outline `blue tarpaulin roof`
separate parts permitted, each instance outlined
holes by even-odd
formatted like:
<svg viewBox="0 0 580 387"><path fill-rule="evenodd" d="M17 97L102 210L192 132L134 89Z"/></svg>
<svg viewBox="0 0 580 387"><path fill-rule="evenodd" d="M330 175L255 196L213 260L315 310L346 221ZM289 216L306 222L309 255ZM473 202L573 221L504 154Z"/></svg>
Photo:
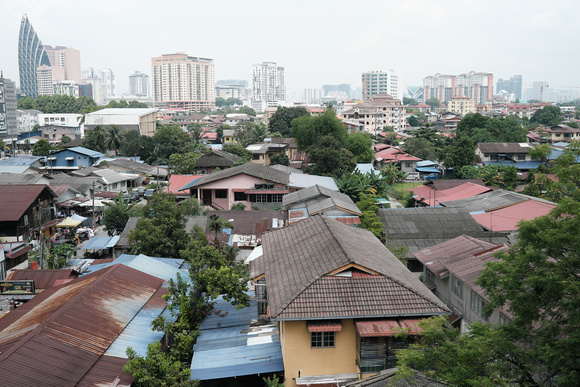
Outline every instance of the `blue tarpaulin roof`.
<svg viewBox="0 0 580 387"><path fill-rule="evenodd" d="M441 173L441 171L436 168L432 167L417 167L415 168L418 172L425 173Z"/></svg>
<svg viewBox="0 0 580 387"><path fill-rule="evenodd" d="M539 166L540 162L538 161L533 161L515 162L508 160L504 160L506 161L494 161L484 162L485 165L498 165L515 166L517 169L522 170L536 169Z"/></svg>
<svg viewBox="0 0 580 387"><path fill-rule="evenodd" d="M191 379L207 380L283 371L282 353L277 325L273 324L252 326L252 322L258 319L257 301L252 300L250 306L237 311L220 296L216 301L215 309L221 311L221 315L227 313L224 317L214 314L207 317L200 325L199 330L200 334L194 347L194 354L191 366Z"/></svg>
<svg viewBox="0 0 580 387"><path fill-rule="evenodd" d="M118 240L119 240L120 236L107 237L105 236L97 236L89 240L81 249L88 250L100 250L114 247Z"/></svg>

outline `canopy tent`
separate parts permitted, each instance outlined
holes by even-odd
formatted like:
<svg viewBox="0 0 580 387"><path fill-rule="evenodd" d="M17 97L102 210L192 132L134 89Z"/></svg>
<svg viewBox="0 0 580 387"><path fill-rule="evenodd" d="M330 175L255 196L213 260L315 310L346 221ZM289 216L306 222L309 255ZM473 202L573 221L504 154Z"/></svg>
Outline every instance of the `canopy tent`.
<svg viewBox="0 0 580 387"><path fill-rule="evenodd" d="M85 217L84 217L77 214L74 214L70 216L70 218L76 221L77 221L83 222L89 218Z"/></svg>
<svg viewBox="0 0 580 387"><path fill-rule="evenodd" d="M94 199L94 206L97 207L104 207L107 205L104 203L113 203L109 200ZM93 201L91 200L89 200L78 205L81 207L92 207L93 205Z"/></svg>
<svg viewBox="0 0 580 387"><path fill-rule="evenodd" d="M56 227L67 228L71 228L79 226L83 221L81 220L76 220L70 217L67 217L61 222L56 225Z"/></svg>

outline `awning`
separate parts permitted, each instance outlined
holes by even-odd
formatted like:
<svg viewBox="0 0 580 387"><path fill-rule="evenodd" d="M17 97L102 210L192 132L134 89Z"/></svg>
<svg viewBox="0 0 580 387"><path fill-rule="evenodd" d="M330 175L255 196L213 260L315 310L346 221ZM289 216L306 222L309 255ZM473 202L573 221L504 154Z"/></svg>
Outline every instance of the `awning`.
<svg viewBox="0 0 580 387"><path fill-rule="evenodd" d="M243 191L247 194L284 194L288 193L288 190L245 190L247 191Z"/></svg>
<svg viewBox="0 0 580 387"><path fill-rule="evenodd" d="M307 327L309 332L337 332L342 331L342 326L340 320L336 320L332 321L307 321Z"/></svg>
<svg viewBox="0 0 580 387"><path fill-rule="evenodd" d="M67 217L61 222L56 225L56 227L76 227L82 223L82 221L72 219L71 217Z"/></svg>
<svg viewBox="0 0 580 387"><path fill-rule="evenodd" d="M360 321L355 322L357 332L360 337L377 337L394 336L404 331L412 335L417 335L422 333L424 331L417 325L422 319L401 319L399 320L382 320Z"/></svg>
<svg viewBox="0 0 580 387"><path fill-rule="evenodd" d="M101 237L94 237L87 242L80 250L101 250L114 247L120 238L119 234L118 236L108 237L103 236Z"/></svg>
<svg viewBox="0 0 580 387"><path fill-rule="evenodd" d="M415 167L416 171L423 173L441 173L441 171L436 168L432 167Z"/></svg>
<svg viewBox="0 0 580 387"><path fill-rule="evenodd" d="M87 220L89 218L81 216L77 214L74 214L70 216L70 218L76 221L80 221L83 222Z"/></svg>

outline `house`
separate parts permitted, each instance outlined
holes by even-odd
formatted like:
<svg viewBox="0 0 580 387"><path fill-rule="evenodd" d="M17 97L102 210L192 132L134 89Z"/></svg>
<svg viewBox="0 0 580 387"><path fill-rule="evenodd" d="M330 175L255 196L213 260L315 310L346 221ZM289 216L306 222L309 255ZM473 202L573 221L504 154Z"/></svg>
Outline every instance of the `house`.
<svg viewBox="0 0 580 387"><path fill-rule="evenodd" d="M0 212L0 241L28 241L32 239L35 232L38 232L39 228L47 233L47 237L53 235L56 222L55 218L56 214L55 201L57 196L52 189L45 185L0 185L0 203L2 203L2 209Z"/></svg>
<svg viewBox="0 0 580 387"><path fill-rule="evenodd" d="M317 215L284 228L265 233L262 238L263 255L252 262L251 273L256 289L259 311L278 323L284 365L285 385L290 387L311 385L324 382L332 386L344 378L354 380L375 374L384 369L392 368L396 360L394 350L407 346L409 342L394 336L402 328L408 330L411 339L421 333L416 323L426 317L450 314L450 310L438 299L369 231L349 226L321 215Z"/></svg>
<svg viewBox="0 0 580 387"><path fill-rule="evenodd" d="M21 156L6 158L0 160L0 173L12 173L25 174L38 173L43 165L44 164L40 161L44 158L40 156L35 156L19 155Z"/></svg>
<svg viewBox="0 0 580 387"><path fill-rule="evenodd" d="M430 207L439 206L443 202L463 199L472 197L492 190L491 188L470 182L467 182L455 187L442 190L433 189L432 186L426 185L422 185L412 189L416 203L422 206L432 206Z"/></svg>
<svg viewBox="0 0 580 387"><path fill-rule="evenodd" d="M167 180L169 174L167 168L158 166L153 166L133 160L125 158L118 158L113 160L107 161L106 168L107 168L120 173L131 174L136 174L141 177L135 181L139 186L143 181L152 179L157 180Z"/></svg>
<svg viewBox="0 0 580 387"><path fill-rule="evenodd" d="M258 205L264 208L270 208L281 206L283 196L289 192L288 185L291 177L288 173L254 163L249 163L219 171L196 180L180 189L181 190L189 189L191 196L197 198L205 205L218 209L229 210L233 204L242 203L249 209L253 205Z"/></svg>
<svg viewBox="0 0 580 387"><path fill-rule="evenodd" d="M32 248L27 242L10 242L8 243L0 243L0 280L3 280L10 275L13 270L24 269L28 268L28 254ZM8 299L21 301L21 298L17 297L4 297L0 296L0 301ZM29 297L25 297L23 301L29 300Z"/></svg>
<svg viewBox="0 0 580 387"><path fill-rule="evenodd" d="M167 283L162 279L119 263L73 280L63 285L50 287L0 319L0 371L3 385L49 386L100 385L130 386L133 380L131 375L121 369L128 361L125 351L130 346L141 356L145 355L147 344L162 339L163 333L150 329L151 322L165 310L166 304L162 297L167 293ZM21 367L23 356L35 367Z"/></svg>
<svg viewBox="0 0 580 387"><path fill-rule="evenodd" d="M485 240L491 243L498 244L507 243L509 232L492 232L488 231L476 221L467 209L459 208L428 207L424 208L380 209L377 214L383 224L386 237L390 244L396 246L404 246L407 250L408 268L414 272L423 272L423 267L413 254L418 251L464 234Z"/></svg>
<svg viewBox="0 0 580 387"><path fill-rule="evenodd" d="M195 172L199 174L211 174L216 168L222 169L226 169L230 167L240 160L240 157L238 156L222 150L214 150L211 152L203 155L196 159L195 168Z"/></svg>
<svg viewBox="0 0 580 387"><path fill-rule="evenodd" d="M529 200L533 200L548 204L554 204L552 202L542 199L502 189L497 189L482 194L463 199L439 202L442 206L450 208L463 208L467 210L472 214L487 212L506 207Z"/></svg>
<svg viewBox="0 0 580 387"><path fill-rule="evenodd" d="M236 144L238 143L237 138L236 138L234 129L224 129L223 132L222 140L223 144Z"/></svg>
<svg viewBox="0 0 580 387"><path fill-rule="evenodd" d="M488 301L484 292L475 282L483 270L486 262L497 260L493 255L500 251L507 251L508 247L504 245L498 245L465 235L461 235L457 237L422 250L415 253L416 258L424 265L423 280L426 286L433 290L436 296L454 311L450 323L464 332L469 331L469 325L475 322L489 323L497 325L506 324L511 316L504 310L496 310L488 317L484 312L484 308Z"/></svg>
<svg viewBox="0 0 580 387"><path fill-rule="evenodd" d="M318 185L316 185L288 194L283 197L283 208L288 211L288 218L290 224L300 221L317 214L322 214L328 217L342 222L346 224L360 224L360 217L363 214L349 196L326 188Z"/></svg>
<svg viewBox="0 0 580 387"><path fill-rule="evenodd" d="M260 144L250 144L245 148L253 154L252 162L267 166L271 165L270 164L270 158L274 155L284 155L288 156L289 150L289 145L285 143L277 143L268 142Z"/></svg>
<svg viewBox="0 0 580 387"><path fill-rule="evenodd" d="M74 270L69 268L70 269L16 269L12 270L5 280L14 281L33 281L35 293L39 293L49 288L67 283L78 277L79 273Z"/></svg>
<svg viewBox="0 0 580 387"><path fill-rule="evenodd" d="M178 175L172 174L169 179L168 184L164 189L164 192L169 193L175 195L177 199L190 199L189 191L185 190L180 192L179 189L192 181L200 178L205 175Z"/></svg>
<svg viewBox="0 0 580 387"><path fill-rule="evenodd" d="M512 162L510 163L528 162L533 161L529 153L533 148L530 144L526 143L477 143L475 151L480 162L486 165L495 162Z"/></svg>
<svg viewBox="0 0 580 387"><path fill-rule="evenodd" d="M83 147L73 147L50 154L46 159L43 169L52 171L56 170L61 171L69 171L89 167L96 163L100 158L104 156L103 154Z"/></svg>
<svg viewBox="0 0 580 387"><path fill-rule="evenodd" d="M104 184L101 189L105 191L114 192L123 192L127 193L132 187L138 186L137 182L140 176L136 174L119 173L113 170L105 168L103 169L97 169L93 171L92 175L97 176L104 182Z"/></svg>
<svg viewBox="0 0 580 387"><path fill-rule="evenodd" d="M546 215L556 207L556 204L550 204L543 201L538 201L532 199L486 211L477 212L472 214L473 218L484 228L491 231L514 231L518 229L519 222L523 220L532 220L541 216Z"/></svg>
<svg viewBox="0 0 580 387"><path fill-rule="evenodd" d="M567 142L576 140L580 140L580 129L573 128L568 126L564 124L559 124L561 125L552 126L546 129L551 136L551 142L553 143L561 141L565 141Z"/></svg>
<svg viewBox="0 0 580 387"><path fill-rule="evenodd" d="M370 100L366 100L361 103L355 105L350 109L343 112L344 118L349 121L357 121L364 125L364 131L375 135L382 131L385 126L390 126L396 131L402 131L406 126L406 110L401 101L388 94L378 94L372 96Z"/></svg>
<svg viewBox="0 0 580 387"><path fill-rule="evenodd" d="M390 146L375 153L375 159L377 164L381 166L387 163L394 163L399 165L401 170L406 173L415 172L418 162L422 160L403 151L399 148L394 146Z"/></svg>

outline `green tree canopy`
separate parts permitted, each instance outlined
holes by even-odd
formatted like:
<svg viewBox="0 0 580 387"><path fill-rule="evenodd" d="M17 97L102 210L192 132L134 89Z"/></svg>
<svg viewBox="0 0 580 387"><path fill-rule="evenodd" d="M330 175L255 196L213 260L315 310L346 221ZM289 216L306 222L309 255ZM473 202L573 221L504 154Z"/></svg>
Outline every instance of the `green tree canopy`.
<svg viewBox="0 0 580 387"><path fill-rule="evenodd" d="M32 153L35 156L48 156L52 148L51 144L45 139L40 139L35 143L33 148Z"/></svg>
<svg viewBox="0 0 580 387"><path fill-rule="evenodd" d="M464 166L468 165L472 165L476 158L475 150L475 146L472 140L467 136L461 136L456 142L445 149L443 157L443 161L448 168L458 169Z"/></svg>
<svg viewBox="0 0 580 387"><path fill-rule="evenodd" d="M309 163L312 163L307 168L307 172L313 174L333 177L339 180L343 174L352 172L356 166L356 160L350 151L342 147L340 143L330 134L321 138L317 145L310 147L308 151L309 157Z"/></svg>
<svg viewBox="0 0 580 387"><path fill-rule="evenodd" d="M64 113L71 114L84 114L85 110L98 107L92 98L84 96L77 98L66 95L54 95L50 96L39 96L35 99L31 97L25 97L17 101L18 109L28 110L29 109L35 109L48 114Z"/></svg>
<svg viewBox="0 0 580 387"><path fill-rule="evenodd" d="M403 104L406 105L417 105L419 104L417 100L413 98L405 97L403 97Z"/></svg>
<svg viewBox="0 0 580 387"><path fill-rule="evenodd" d="M407 121L408 124L412 127L417 127L421 125L420 121L413 115L411 115Z"/></svg>
<svg viewBox="0 0 580 387"><path fill-rule="evenodd" d="M105 153L106 151L105 143L106 139L106 132L101 126L97 125L94 129L85 131L85 136L81 144L84 147L98 152Z"/></svg>
<svg viewBox="0 0 580 387"><path fill-rule="evenodd" d="M405 140L404 148L406 152L410 154L423 160L433 160L437 159L437 152L434 146L431 142L424 138L409 138Z"/></svg>
<svg viewBox="0 0 580 387"><path fill-rule="evenodd" d="M347 135L346 143L346 147L353 155L358 163L371 163L374 159L373 142L370 134L366 133L355 133Z"/></svg>
<svg viewBox="0 0 580 387"><path fill-rule="evenodd" d="M287 155L282 153L283 154L275 154L270 157L270 166L276 165L280 165L289 166L290 162L288 157Z"/></svg>
<svg viewBox="0 0 580 387"><path fill-rule="evenodd" d="M135 205L126 203L123 193L119 193L118 197L111 203L105 203L107 207L104 213L104 221L105 229L110 237L122 232L130 216L130 210Z"/></svg>
<svg viewBox="0 0 580 387"><path fill-rule="evenodd" d="M425 104L429 105L431 108L432 109L438 108L441 104L438 98L432 97L425 101Z"/></svg>
<svg viewBox="0 0 580 387"><path fill-rule="evenodd" d="M168 164L172 174L194 174L195 170L196 161L200 154L192 152L187 152L189 153L183 154L175 153L170 156Z"/></svg>
<svg viewBox="0 0 580 387"><path fill-rule="evenodd" d="M156 148L149 158L148 162L152 164L160 163L161 164L168 164L171 155L176 153L181 154L189 153L194 151L194 146L192 138L177 125L173 124L174 125L163 125L159 128L158 128L153 137L153 142Z"/></svg>
<svg viewBox="0 0 580 387"><path fill-rule="evenodd" d="M252 152L249 151L239 144L224 144L222 148L222 150L227 152L238 156L243 159L247 160L251 160L253 156Z"/></svg>
<svg viewBox="0 0 580 387"><path fill-rule="evenodd" d="M290 137L292 125L291 124L294 119L300 117L309 115L307 109L303 107L279 107L269 120L268 127L271 133L278 132L284 137Z"/></svg>
<svg viewBox="0 0 580 387"><path fill-rule="evenodd" d="M539 124L546 126L554 126L560 124L562 120L562 113L559 107L555 106L546 106L541 109L536 111L530 119L530 123Z"/></svg>
<svg viewBox="0 0 580 387"><path fill-rule="evenodd" d="M341 120L336 117L336 112L332 109L327 109L324 113L316 116L302 116L297 118L292 121L292 126L291 135L296 139L297 145L299 150L303 151L314 145L318 144L323 136L331 136L337 141L340 146L345 146L347 137L347 130Z"/></svg>

